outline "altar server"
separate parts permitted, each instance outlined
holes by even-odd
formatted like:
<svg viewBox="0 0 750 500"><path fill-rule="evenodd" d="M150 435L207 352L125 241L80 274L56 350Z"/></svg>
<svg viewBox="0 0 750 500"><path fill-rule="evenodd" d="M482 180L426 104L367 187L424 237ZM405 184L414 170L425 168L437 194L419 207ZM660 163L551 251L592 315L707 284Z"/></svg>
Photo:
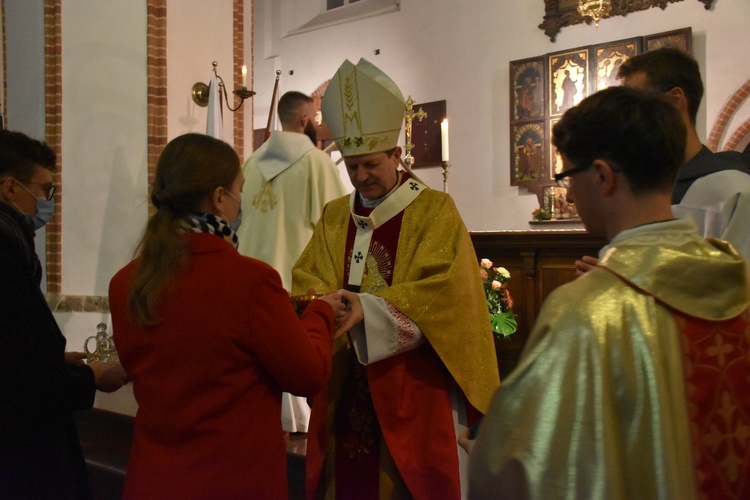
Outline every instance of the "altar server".
<svg viewBox="0 0 750 500"><path fill-rule="evenodd" d="M565 113L553 129L553 142L563 157L563 170L556 179L569 178L568 200L575 203L588 232L610 241L600 252L599 266L553 292L544 303L518 365L497 392L470 455L470 498L590 498L594 499L673 498L748 498L750 494L750 356L750 324L748 282L744 261L732 246L721 240L704 240L689 219L674 219L670 204L674 182L684 157L685 128L675 107L661 96L623 87L612 87L592 95Z"/></svg>

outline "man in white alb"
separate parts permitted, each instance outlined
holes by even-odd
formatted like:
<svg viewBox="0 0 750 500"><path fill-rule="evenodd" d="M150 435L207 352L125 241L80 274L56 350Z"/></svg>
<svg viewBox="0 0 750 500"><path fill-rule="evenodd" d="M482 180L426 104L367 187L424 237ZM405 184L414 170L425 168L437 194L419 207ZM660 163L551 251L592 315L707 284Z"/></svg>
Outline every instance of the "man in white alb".
<svg viewBox="0 0 750 500"><path fill-rule="evenodd" d="M291 290L291 268L307 244L326 203L346 193L337 168L328 155L315 147L316 124L314 103L310 96L291 90L280 98L277 109L283 130L272 132L269 138L244 164L245 184L242 197L243 223L237 233L240 253L263 261L270 265L280 274L283 286ZM310 413L306 400L284 393L282 401L282 428L289 432L306 432Z"/></svg>

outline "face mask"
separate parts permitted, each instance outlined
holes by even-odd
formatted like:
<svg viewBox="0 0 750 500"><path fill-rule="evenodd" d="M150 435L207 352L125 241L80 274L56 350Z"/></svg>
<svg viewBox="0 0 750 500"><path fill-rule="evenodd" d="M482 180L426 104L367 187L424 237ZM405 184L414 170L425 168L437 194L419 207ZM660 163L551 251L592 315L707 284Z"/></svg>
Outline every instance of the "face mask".
<svg viewBox="0 0 750 500"><path fill-rule="evenodd" d="M240 207L237 217L234 221L228 223L229 226L236 234L241 224L242 218L242 210Z"/></svg>
<svg viewBox="0 0 750 500"><path fill-rule="evenodd" d="M239 206L238 214L236 219L228 223L228 225L236 234L241 224L242 218L242 212L241 201L235 197L228 191L225 192L236 201L238 202ZM224 220L228 219L223 215Z"/></svg>
<svg viewBox="0 0 750 500"><path fill-rule="evenodd" d="M54 209L55 207L54 200L48 200L41 198L37 198L36 203L37 213L34 215L24 215L25 219L31 224L35 231L42 228L50 221L54 214Z"/></svg>
<svg viewBox="0 0 750 500"><path fill-rule="evenodd" d="M54 207L55 209L54 199L50 200L43 198L37 198L35 196L26 186L19 182L20 185L30 194L35 197L36 201L36 214L24 214L24 218L30 226L32 226L35 231L40 229L46 225L50 221L54 214ZM23 212L18 205L14 203L15 206L23 213Z"/></svg>

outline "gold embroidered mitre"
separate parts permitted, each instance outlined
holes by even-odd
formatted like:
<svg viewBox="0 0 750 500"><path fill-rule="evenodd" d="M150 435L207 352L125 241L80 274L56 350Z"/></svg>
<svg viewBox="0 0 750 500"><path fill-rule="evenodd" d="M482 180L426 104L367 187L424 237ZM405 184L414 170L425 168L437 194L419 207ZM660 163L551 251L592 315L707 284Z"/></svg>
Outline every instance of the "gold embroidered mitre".
<svg viewBox="0 0 750 500"><path fill-rule="evenodd" d="M404 119L405 103L403 96L394 82L384 73L365 59L360 59L356 66L346 59L331 80L324 94L321 107L324 121L330 129L332 136L343 156L362 155L386 151L396 147Z"/></svg>

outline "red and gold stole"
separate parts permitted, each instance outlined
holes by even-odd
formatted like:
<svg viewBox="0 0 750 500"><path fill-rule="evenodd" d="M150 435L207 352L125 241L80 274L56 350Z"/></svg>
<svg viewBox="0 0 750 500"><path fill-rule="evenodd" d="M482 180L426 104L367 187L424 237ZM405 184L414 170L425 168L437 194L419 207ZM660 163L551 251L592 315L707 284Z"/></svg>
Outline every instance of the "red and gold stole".
<svg viewBox="0 0 750 500"><path fill-rule="evenodd" d="M696 486L704 498L716 499L729 498L750 498L750 312L746 311L735 319L719 322L711 322L676 314L677 327L682 331L683 358L694 461L696 469Z"/></svg>

